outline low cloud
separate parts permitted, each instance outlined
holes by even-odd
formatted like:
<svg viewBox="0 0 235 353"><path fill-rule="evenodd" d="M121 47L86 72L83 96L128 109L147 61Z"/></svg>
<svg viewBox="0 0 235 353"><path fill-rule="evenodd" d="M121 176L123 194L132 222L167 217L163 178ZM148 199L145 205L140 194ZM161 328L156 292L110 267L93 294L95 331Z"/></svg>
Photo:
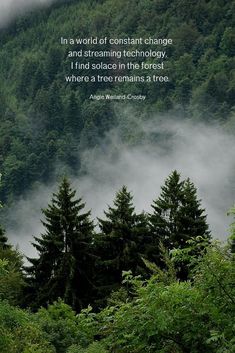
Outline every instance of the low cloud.
<svg viewBox="0 0 235 353"><path fill-rule="evenodd" d="M106 204L112 202L115 193L124 183L133 192L135 206L140 213L142 210L151 211L151 201L159 196L161 186L168 175L175 169L181 173L182 178L190 177L198 189L198 194L203 206L208 214L208 221L214 236L223 239L228 232L228 226L230 221L227 216L227 210L233 205L235 198L233 185L235 166L234 156L235 152L234 139L217 127L213 127L202 124L195 124L180 121L176 122L170 119L166 122L153 121L142 126L144 144L128 148L121 144L117 130L110 134L104 144L98 150L87 152L85 158L86 167L88 175L82 179L73 181L75 185L86 198L88 205L94 210L94 214L100 216Z"/></svg>
<svg viewBox="0 0 235 353"><path fill-rule="evenodd" d="M22 15L28 11L44 6L52 5L51 4L55 1L53 0L0 0L0 28L4 27L5 26L12 20L17 17L17 16Z"/></svg>
<svg viewBox="0 0 235 353"><path fill-rule="evenodd" d="M235 193L233 186L235 166L235 147L233 138L218 127L173 120L174 119L154 119L150 122L141 124L135 128L142 137L138 145L128 146L122 142L122 130L118 129L111 131L98 147L93 150L87 151L82 155L83 169L87 173L82 177L72 177L72 186L78 190L78 196L82 196L88 209L92 209L93 218L102 216L108 204L112 204L116 192L125 184L134 196L134 203L138 212L144 210L150 212L152 200L157 198L166 177L175 169L181 173L182 178L190 177L198 189L198 194L207 213L211 231L216 238L225 239L228 234L228 228L231 221L226 214L228 210L234 203ZM40 185L37 190L32 191L27 197L19 201L10 212L8 226L8 235L11 241L19 244L21 250L28 255L32 255L33 251L30 243L33 234L38 236L42 230L40 208L45 207L51 198L51 193L56 190L57 185L46 186Z"/></svg>

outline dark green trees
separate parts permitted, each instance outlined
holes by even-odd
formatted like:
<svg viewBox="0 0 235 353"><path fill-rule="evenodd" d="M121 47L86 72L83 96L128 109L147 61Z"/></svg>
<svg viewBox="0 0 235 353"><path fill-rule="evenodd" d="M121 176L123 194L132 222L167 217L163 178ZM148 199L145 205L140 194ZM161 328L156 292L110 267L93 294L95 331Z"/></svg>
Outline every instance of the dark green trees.
<svg viewBox="0 0 235 353"><path fill-rule="evenodd" d="M109 206L104 219L98 219L100 232L95 234L93 224L90 219L90 212L81 213L85 206L81 199L74 199L75 194L66 178L62 182L57 193L53 194L53 198L47 209L42 210L46 219L42 222L46 230L41 237L35 237L34 246L40 255L37 259L29 259L31 265L27 269L27 297L31 307L35 308L53 301L60 297L78 311L90 303L96 306L101 306L111 291L120 288L123 271L131 271L135 275L149 276L144 259L165 266L161 259L161 242L168 251L183 250L190 256L196 257L203 247L210 239L206 217L196 194L196 188L189 179L181 181L178 173L174 171L166 180L160 196L152 205L154 210L153 214L148 216L144 213L137 214L134 208L131 194L124 185L116 195L113 207ZM176 265L180 279L187 279L189 262L181 261L182 252L178 254ZM195 247L191 246L187 241L195 239Z"/></svg>
<svg viewBox="0 0 235 353"><path fill-rule="evenodd" d="M80 152L94 147L102 141L104 135L119 125L122 140L128 145L132 143L133 137L136 143L142 143L142 133L133 133L133 114L126 114L124 119L120 120L115 108L106 101L95 101L89 98L90 94L106 94L108 89L111 94L140 92L148 97L148 109L142 104L136 106L136 124L142 126L141 122L148 119L149 111L154 111L157 115L171 110L171 114L182 112L185 117L197 121L206 122L211 119L233 128L234 114L235 79L231 73L233 67L234 43L233 18L234 8L233 1L203 1L198 5L196 1L156 1L135 2L129 0L116 7L116 0L94 2L94 7L79 1L56 1L55 8L51 8L52 16L48 16L47 10L43 10L18 20L11 26L0 33L1 46L0 51L0 82L2 82L0 96L0 168L6 177L0 194L4 201L12 201L15 196L21 195L36 182L52 181L54 176L53 165L61 163L73 169L75 159L67 145L72 143ZM167 45L167 54L171 59L166 73L172 80L165 85L159 85L157 90L154 82L108 84L108 83L65 84L65 76L75 70L69 70L70 62L66 45L59 45L58 36L74 33L74 27L83 38L92 36L103 37L106 32L112 37L119 33L124 33L137 38L153 31L173 39L173 45ZM32 153L39 157L34 159L33 171L28 172L32 161L29 157ZM91 62L98 63L101 58L92 58ZM53 135L53 147L47 145ZM103 58L107 63L112 62L113 58ZM112 8L112 17L103 15L109 13ZM22 150L16 149L15 145L21 145ZM135 74L130 70L130 76ZM79 164L78 156L75 162ZM112 49L107 45L106 50ZM74 17L71 21L71 13Z"/></svg>
<svg viewBox="0 0 235 353"><path fill-rule="evenodd" d="M189 178L184 181L183 187L184 193L180 215L179 219L182 225L182 238L184 243L188 237L193 238L199 236L206 239L210 239L210 234L208 225L206 220L207 216L205 215L205 211L201 206L201 201L197 197L197 192L196 188ZM182 241L178 243L180 247L183 247Z"/></svg>
<svg viewBox="0 0 235 353"><path fill-rule="evenodd" d="M23 257L18 250L13 248L13 246L8 243L8 239L5 234L5 230L0 226L0 300L6 300L10 303L14 305L18 305L21 300L22 291L24 284L22 269L23 263Z"/></svg>
<svg viewBox="0 0 235 353"><path fill-rule="evenodd" d="M230 227L230 237L229 241L231 253L235 255L235 222L233 221ZM233 216L234 218L235 214L235 206L234 206L229 210L228 214L229 216Z"/></svg>
<svg viewBox="0 0 235 353"><path fill-rule="evenodd" d="M7 242L8 242L8 239L5 234L5 231L1 226L0 224L0 248L6 249L11 247L10 246Z"/></svg>
<svg viewBox="0 0 235 353"><path fill-rule="evenodd" d="M85 206L81 199L74 199L76 191L72 191L68 179L64 178L59 188L59 192L54 194L49 208L42 210L46 220L42 222L45 228L45 231L40 238L36 236L34 246L39 254L39 258L35 259L29 259L32 266L27 269L29 285L29 301L31 301L31 306L36 307L51 302L59 297L63 299L74 308L78 310L89 303L89 294L92 290L91 277L92 259L90 251L93 233L93 224L90 218L90 212L81 213Z"/></svg>
<svg viewBox="0 0 235 353"><path fill-rule="evenodd" d="M83 126L83 120L82 122L80 103L77 98L75 93L72 91L68 97L68 100L65 109L64 126L64 130L69 133L75 133L75 131L78 135L82 130Z"/></svg>
<svg viewBox="0 0 235 353"><path fill-rule="evenodd" d="M0 249L9 249L10 247L10 245L6 242L8 242L8 238L6 237L4 228L0 225ZM3 207L1 201L0 203L0 210ZM2 175L0 173L0 182L1 184L1 179Z"/></svg>
<svg viewBox="0 0 235 353"><path fill-rule="evenodd" d="M147 236L147 220L145 214L136 215L132 201L133 197L124 185L121 190L117 192L113 207L109 206L108 211L104 212L107 219L98 219L101 232L98 241L99 242L98 246L101 264L100 264L103 271L103 283L107 284L110 289L118 288L122 279L122 271L131 270L135 274L139 274L141 271L141 266L144 267L141 257L143 249L142 247L145 235Z"/></svg>
<svg viewBox="0 0 235 353"><path fill-rule="evenodd" d="M210 235L204 211L201 207L200 200L197 199L197 192L195 186L189 179L182 181L180 179L180 174L174 170L166 180L159 198L153 202L152 206L153 210L153 214L150 217L151 232L155 235L159 242L162 242L165 247L170 250L176 248L185 248L187 240L199 236L206 239L210 239Z"/></svg>

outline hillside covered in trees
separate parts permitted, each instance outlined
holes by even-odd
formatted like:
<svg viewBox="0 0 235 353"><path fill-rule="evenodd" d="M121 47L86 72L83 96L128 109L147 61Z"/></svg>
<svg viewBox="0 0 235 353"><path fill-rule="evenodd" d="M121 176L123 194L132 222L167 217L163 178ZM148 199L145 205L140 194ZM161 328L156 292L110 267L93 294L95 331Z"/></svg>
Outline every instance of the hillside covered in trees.
<svg viewBox="0 0 235 353"><path fill-rule="evenodd" d="M95 228L89 212L84 212L84 201L78 197L66 177L62 180L57 193L53 194L50 204L43 211L43 219L44 233L34 237L34 245L38 253L37 258L28 258L29 264L23 267L22 255L9 244L3 230L0 235L0 348L2 353L97 353L174 352L178 353L193 352L198 353L204 351L213 353L224 352L233 353L235 348L234 331L234 286L235 282L234 251L235 232L233 224L231 237L226 246L211 240L205 213L197 196L196 188L189 179L182 180L178 172L174 170L165 181L159 197L152 202L152 213L136 213L131 194L125 186L117 193L112 206L108 206L103 218L98 218L99 230Z"/></svg>
<svg viewBox="0 0 235 353"><path fill-rule="evenodd" d="M120 187L109 205L102 204L103 214L94 220L83 198L70 180L81 180L89 175L83 160L91 156L83 151L102 149L102 158L106 156L109 146L105 146L107 132L117 128L120 134L109 162L113 162L121 143L124 147L144 145L147 139L137 127L148 121L153 131L149 143L157 141L160 152L167 138L167 131L154 130L154 126L170 116L169 123L176 121L202 122L230 132L229 138L234 135L235 62L234 58L235 38L234 27L235 1L215 0L119 0L58 0L45 7L18 16L0 31L0 206L1 210L0 219L0 353L235 353L235 221L231 226L229 239L223 244L212 237L205 210L192 180L173 170L166 178L158 194L152 194L152 202L148 210L138 212L129 185ZM169 59L166 64L166 72L170 78L168 83L66 84L65 79L69 69L68 48L60 43L60 37L83 37L136 38L145 37L172 38L174 44L168 48ZM49 204L37 214L43 229L41 233L35 229L32 239L36 257L23 254L12 245L4 228L6 217L13 209L20 197L56 179L59 183L55 192L51 194ZM129 103L87 99L92 94L100 94L105 92L143 94L148 98L141 102ZM204 143L200 151L210 168L210 163ZM224 182L225 187L235 181L228 178ZM30 222L30 215L24 214L24 223ZM143 168L143 160L137 160L138 167ZM235 218L235 207L228 213ZM94 199L97 194L93 185Z"/></svg>
<svg viewBox="0 0 235 353"><path fill-rule="evenodd" d="M159 0L131 1L78 1L59 1L49 8L36 11L24 17L20 17L0 33L0 77L1 83L0 98L0 168L2 175L1 199L10 203L16 196L21 194L36 182L48 182L61 166L70 173L78 173L81 163L81 151L97 146L105 133L122 122L127 128L122 137L126 144L140 142L126 116L124 122L119 109L110 101L93 101L86 98L91 94L104 92L108 89L111 93L128 92L147 94L147 102L135 103L136 119L149 119L152 114L171 112L172 114L190 119L221 123L233 131L235 86L234 71L234 1L213 0L209 1L165 1ZM172 37L174 45L169 48L169 59L166 70L171 80L164 84L149 83L91 84L66 84L64 78L68 71L67 47L60 45L60 37L106 36L111 37ZM122 111L125 105L122 101Z"/></svg>

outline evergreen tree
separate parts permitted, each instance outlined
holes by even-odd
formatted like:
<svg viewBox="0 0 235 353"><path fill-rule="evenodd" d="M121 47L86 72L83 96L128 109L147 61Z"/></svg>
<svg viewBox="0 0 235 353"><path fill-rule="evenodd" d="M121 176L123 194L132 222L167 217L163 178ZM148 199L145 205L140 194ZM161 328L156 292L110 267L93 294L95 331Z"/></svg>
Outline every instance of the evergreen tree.
<svg viewBox="0 0 235 353"><path fill-rule="evenodd" d="M35 99L35 97L37 93L42 87L46 86L46 80L43 68L42 66L39 66L36 71L34 76L32 80L32 95Z"/></svg>
<svg viewBox="0 0 235 353"><path fill-rule="evenodd" d="M175 236L178 232L177 227L177 216L182 198L183 198L183 183L180 179L180 175L175 171L166 179L165 184L161 187L162 191L160 196L157 200L153 201L152 207L153 209L153 214L150 215L150 226L152 234L156 235L156 239L157 243L162 242L166 248L172 248Z"/></svg>
<svg viewBox="0 0 235 353"><path fill-rule="evenodd" d="M230 242L231 252L233 254L235 254L235 235L232 235L231 238L231 244Z"/></svg>
<svg viewBox="0 0 235 353"><path fill-rule="evenodd" d="M230 236L229 241L231 253L235 255L235 222L233 221L230 227L230 234L231 232ZM233 216L234 218L235 214L235 206L234 206L229 210L228 214L229 216Z"/></svg>
<svg viewBox="0 0 235 353"><path fill-rule="evenodd" d="M133 197L127 190L126 186L123 186L121 190L117 192L113 207L108 206L108 211L104 212L107 219L98 219L101 232L98 241L98 251L101 258L100 261L100 266L102 270L102 277L101 282L105 285L108 292L119 287L122 279L122 271L131 270L135 275L141 273L141 266L144 267L141 259L142 246L144 242L144 238L147 233L147 220L145 214L136 215L132 201Z"/></svg>
<svg viewBox="0 0 235 353"><path fill-rule="evenodd" d="M63 118L64 113L64 109L62 99L60 95L58 94L59 90L59 86L57 82L55 80L48 91L48 109L47 113L48 119L46 127L49 130L54 130L61 131L63 130L64 122L64 116Z"/></svg>
<svg viewBox="0 0 235 353"><path fill-rule="evenodd" d="M4 272L0 274L0 300L6 300L10 303L14 305L18 305L22 300L22 294L24 286L24 275L22 270L23 264L23 257L18 250L13 248L10 244L7 244L4 240L3 244L0 239L0 263L3 267ZM7 241L6 237L3 238Z"/></svg>
<svg viewBox="0 0 235 353"><path fill-rule="evenodd" d="M209 239L210 237L206 220L206 216L201 206L200 200L197 199L197 192L193 183L188 179L184 181L180 181L180 174L174 170L166 180L159 198L153 202L152 206L153 210L153 214L150 215L150 223L151 231L157 239L157 243L162 242L165 247L169 250L183 248L187 245L187 240L200 236L203 239Z"/></svg>
<svg viewBox="0 0 235 353"><path fill-rule="evenodd" d="M5 234L5 231L1 226L0 224L0 248L5 249L9 249L12 247L7 243L8 241L8 239Z"/></svg>
<svg viewBox="0 0 235 353"><path fill-rule="evenodd" d="M67 132L71 132L74 134L80 133L83 127L83 123L81 115L81 110L80 105L74 92L72 91L68 98L68 100L65 111L65 120L64 125L66 133Z"/></svg>
<svg viewBox="0 0 235 353"><path fill-rule="evenodd" d="M34 237L35 241L33 244L39 254L39 258L33 259L29 259L31 266L26 269L29 276L28 280L29 300L31 300L31 306L36 307L51 302L59 297L63 299L75 309L79 310L89 303L89 295L92 291L91 274L92 263L91 248L93 233L93 223L90 219L90 212L81 213L85 206L81 199L74 199L76 191L71 189L68 179L64 178L59 188L59 192L54 194L49 208L42 210L46 220L42 222L45 228L45 231L40 238Z"/></svg>
<svg viewBox="0 0 235 353"><path fill-rule="evenodd" d="M5 228L4 230L0 224L0 248L3 249L10 249L11 247L8 243L7 245L8 239L5 234ZM0 172L0 187L1 185L1 181L2 175ZM0 202L0 210L3 207L1 201Z"/></svg>
<svg viewBox="0 0 235 353"><path fill-rule="evenodd" d="M184 246L189 237L192 238L201 237L208 241L210 238L210 233L208 229L209 228L206 220L207 216L205 214L205 210L201 206L201 200L198 200L196 187L194 185L190 180L191 179L186 179L183 185L183 193L184 191L183 197L182 204L180 208L179 217L179 221L181 225L181 238L178 238L178 243L176 239L176 246L180 248Z"/></svg>

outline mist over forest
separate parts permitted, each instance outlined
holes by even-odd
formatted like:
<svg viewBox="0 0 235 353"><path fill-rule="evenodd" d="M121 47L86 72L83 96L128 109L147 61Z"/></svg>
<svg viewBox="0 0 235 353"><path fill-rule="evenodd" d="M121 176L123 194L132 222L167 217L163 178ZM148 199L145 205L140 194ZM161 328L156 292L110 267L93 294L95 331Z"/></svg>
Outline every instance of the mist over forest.
<svg viewBox="0 0 235 353"><path fill-rule="evenodd" d="M214 238L225 240L229 234L231 218L226 215L234 202L233 178L235 165L234 158L235 149L233 135L224 131L217 125L212 125L187 121L164 116L145 122L139 122L135 127L135 132L141 135L141 141L133 146L128 146L120 140L121 128L117 128L109 131L96 148L84 151L81 158L82 164L80 173L69 175L73 186L77 191L77 195L84 198L87 210L91 209L93 218L101 217L107 205L111 205L116 192L124 185L134 194L134 204L138 212L151 211L150 205L160 192L160 188L172 170L178 170L184 179L188 177L194 182L198 189L198 194L206 211L210 228ZM18 245L21 250L28 256L35 253L30 243L33 239L32 234L37 236L44 230L41 221L41 208L45 208L50 200L52 193L56 191L59 180L54 179L50 184L40 184L17 201L6 216L8 235L11 242ZM130 109L122 114L121 120L125 121L127 114L135 121L134 111ZM27 223L23 222L27 213ZM54 166L61 170L63 166ZM155 138L163 135L164 139Z"/></svg>
<svg viewBox="0 0 235 353"><path fill-rule="evenodd" d="M1 0L0 7L0 28L5 26L10 23L9 22L13 20L19 16L21 16L28 12L40 7L45 6L52 4L56 0L16 0L18 1L12 0Z"/></svg>
<svg viewBox="0 0 235 353"><path fill-rule="evenodd" d="M234 259L235 253L235 146L234 142L235 128L235 50L235 1L215 0L188 1L184 0L101 0L0 0L0 337L0 353L234 353L235 349L234 311L235 285ZM75 72L68 54L70 48L61 38L85 38L73 46L74 51L104 50L86 38L171 38L173 44L163 48L152 41L147 50L162 50L160 58L166 57L163 74L170 79L160 82L142 80L120 80L116 82L70 82L65 79ZM137 74L142 78L156 74L152 66L158 58L135 57L140 64ZM91 98L107 95L118 96L131 94L145 96L145 100L121 101ZM108 65L119 59L106 56L101 70L92 70L93 75L116 75L115 71L109 71ZM87 58L79 57L79 74L86 75ZM125 69L117 74L126 78L137 75L134 69ZM123 48L121 41L106 49L121 52ZM144 50L137 40L134 46L126 44L125 49ZM100 58L90 58L91 63L98 63Z"/></svg>
<svg viewBox="0 0 235 353"><path fill-rule="evenodd" d="M18 14L15 20L1 32L2 51L0 55L2 88L0 92L2 122L1 139L1 168L2 176L1 198L5 205L5 213L10 204L10 220L16 219L10 227L10 236L13 241L12 229L17 222L18 233L21 226L12 212L16 200L28 198L27 194L40 187L39 195L43 186L52 185L64 173L77 180L78 187L83 193L83 185L92 184L92 190L96 190L96 179L92 176L101 170L96 163L97 157L101 164L107 162L107 178L102 177L102 184L109 190L103 204L107 203L122 184L126 183L135 194L137 207L141 209L147 208L152 197L151 192L139 193L140 185L152 185L154 195L166 176L175 168L195 181L209 215L211 229L218 237L223 238L222 232L228 233L226 212L233 204L233 184L232 137L226 137L234 132L234 117L233 104L234 82L230 72L233 66L232 35L232 4L221 7L216 2L193 4L186 9L185 4L173 3L169 8L158 2L148 2L148 10L143 11L143 4L130 2L127 6L123 1L105 19L103 13L109 14L112 8L112 1L97 3L91 8L82 1L56 4L23 16L23 12L31 8L32 2L28 1L17 2L12 10L13 2L2 2L2 21L10 15ZM84 26L89 28L91 35L126 33L134 37L140 37L144 31L153 36L172 37L177 44L171 48L170 58L167 70L172 82L156 87L156 84L122 84L115 86L83 85L77 89L76 85L66 85L62 78L67 73L66 58L66 49L58 43L61 36L82 36ZM110 91L114 93L141 92L148 97L146 102L137 103L134 108L123 103L114 105L110 102L90 101L86 98L91 94ZM158 129L159 121L164 120L177 135L179 128L171 122L183 120L185 148L178 143L174 152L175 138L168 137L168 132L158 132L148 143L148 136L142 137L142 131L148 123ZM104 161L96 155L104 146L108 136L112 136L114 130L119 137L114 148L119 149L120 161L132 153L127 173L119 167L119 161L110 163L109 147L105 151L106 156ZM137 174L134 160L141 157L143 153L147 155L144 162L147 177L141 176L134 181L129 175ZM95 217L103 206L94 204L84 186L84 196ZM206 143L207 138L202 123L214 130ZM153 17L149 23L145 21L148 11L152 11ZM163 19L173 15L174 22L166 24ZM118 180L117 173L120 180L108 186L106 179ZM97 171L91 170L93 153ZM184 128L188 120L194 129ZM127 13L129 5L133 10L133 15ZM122 18L117 25L115 21L121 13ZM158 152L164 149L164 159ZM83 175L88 167L87 180ZM140 19L134 24L133 16ZM165 139L167 147L160 145ZM9 223L6 219L2 221L8 227ZM101 32L100 23L105 27ZM197 136L191 138L195 130ZM221 142L216 143L217 135ZM155 157L151 158L156 147ZM90 157L85 159L88 152Z"/></svg>

